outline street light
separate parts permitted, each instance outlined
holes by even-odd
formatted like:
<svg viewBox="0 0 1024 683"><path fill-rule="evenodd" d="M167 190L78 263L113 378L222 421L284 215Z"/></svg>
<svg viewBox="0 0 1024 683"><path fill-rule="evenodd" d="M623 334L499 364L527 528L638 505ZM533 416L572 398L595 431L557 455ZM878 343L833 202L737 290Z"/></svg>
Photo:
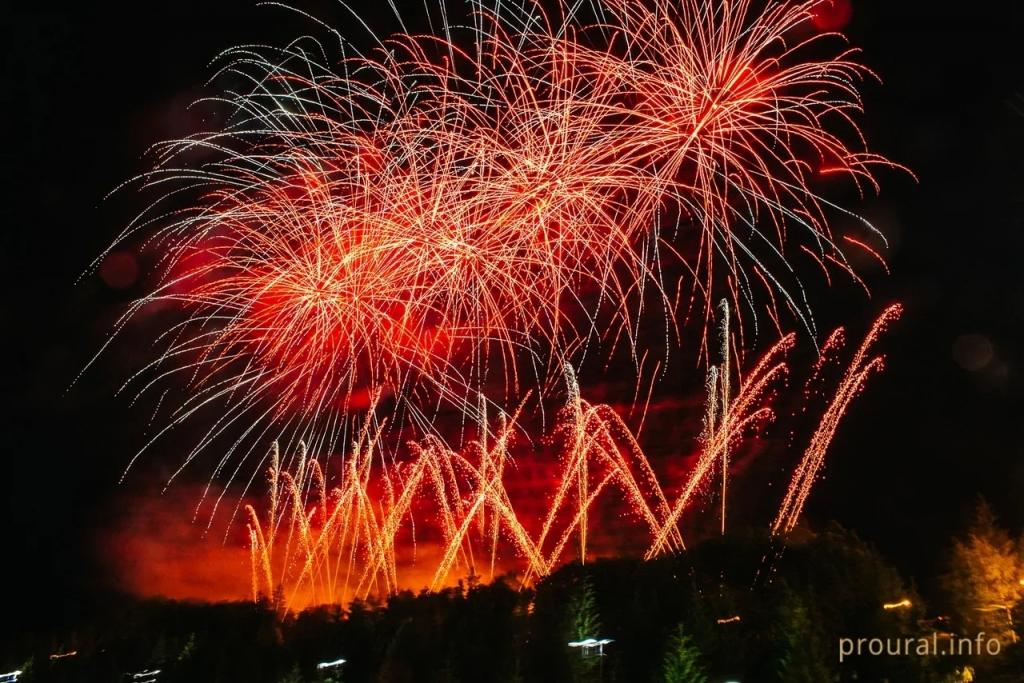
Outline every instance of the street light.
<svg viewBox="0 0 1024 683"><path fill-rule="evenodd" d="M342 658L333 661L321 662L317 664L317 670L325 670L339 667L344 664L346 660Z"/></svg>
<svg viewBox="0 0 1024 683"><path fill-rule="evenodd" d="M7 673L0 674L0 683L15 683L23 672L24 671L19 670Z"/></svg>
<svg viewBox="0 0 1024 683"><path fill-rule="evenodd" d="M883 603L883 610L890 610L908 608L912 606L912 603L909 599L905 598L895 603Z"/></svg>
<svg viewBox="0 0 1024 683"><path fill-rule="evenodd" d="M582 649L582 654L584 657L589 656L594 648L598 649L598 656L604 656L603 650L605 645L612 643L614 639L601 639L588 638L578 641L569 642L567 646Z"/></svg>
<svg viewBox="0 0 1024 683"><path fill-rule="evenodd" d="M136 683L156 683L158 677L161 672L160 668L152 670L146 670L132 674L132 680Z"/></svg>

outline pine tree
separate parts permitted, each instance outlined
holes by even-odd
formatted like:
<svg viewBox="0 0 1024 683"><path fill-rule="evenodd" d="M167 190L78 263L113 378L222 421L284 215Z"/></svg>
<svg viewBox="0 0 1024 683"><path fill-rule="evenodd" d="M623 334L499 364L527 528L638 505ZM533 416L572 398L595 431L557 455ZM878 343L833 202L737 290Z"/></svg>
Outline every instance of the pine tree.
<svg viewBox="0 0 1024 683"><path fill-rule="evenodd" d="M827 644L823 640L820 627L816 628L806 601L801 595L787 589L778 616L778 622L782 644L782 653L778 663L779 680L789 683L822 683L836 679L835 675L828 664L832 659Z"/></svg>
<svg viewBox="0 0 1024 683"><path fill-rule="evenodd" d="M663 663L663 674L665 683L706 683L707 677L700 662L700 652L685 632L681 624L675 635L670 639Z"/></svg>
<svg viewBox="0 0 1024 683"><path fill-rule="evenodd" d="M281 679L280 683L303 683L303 678L298 663Z"/></svg>
<svg viewBox="0 0 1024 683"><path fill-rule="evenodd" d="M1024 600L1024 547L998 526L991 508L982 500L978 506L965 538L956 539L953 545L949 571L943 578L943 584L961 628L966 632L985 632L998 637L1006 644L1019 640L1012 613Z"/></svg>
<svg viewBox="0 0 1024 683"><path fill-rule="evenodd" d="M584 579L573 595L569 607L569 612L571 620L571 630L570 635L572 640L577 641L589 638L599 638L601 627L599 615L596 604L594 589L589 577Z"/></svg>
<svg viewBox="0 0 1024 683"><path fill-rule="evenodd" d="M273 611L277 614L279 618L284 616L287 610L287 601L283 584L279 583L275 588L271 599Z"/></svg>
<svg viewBox="0 0 1024 683"><path fill-rule="evenodd" d="M601 625L593 585L589 577L585 577L577 589L572 595L568 607L569 624L568 633L568 639L571 643L591 638L600 638ZM579 647L580 652L572 657L572 668L575 680L587 680L593 677L593 673L601 663L601 657L585 652Z"/></svg>
<svg viewBox="0 0 1024 683"><path fill-rule="evenodd" d="M196 647L195 640L196 640L195 633L190 633L188 639L177 658L178 664L189 661L195 652Z"/></svg>

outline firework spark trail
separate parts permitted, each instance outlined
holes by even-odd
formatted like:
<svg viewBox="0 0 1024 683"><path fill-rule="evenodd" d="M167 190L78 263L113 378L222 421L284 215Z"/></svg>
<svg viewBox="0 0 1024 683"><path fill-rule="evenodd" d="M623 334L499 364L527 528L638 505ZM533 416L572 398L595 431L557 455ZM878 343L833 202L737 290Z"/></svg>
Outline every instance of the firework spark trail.
<svg viewBox="0 0 1024 683"><path fill-rule="evenodd" d="M164 228L156 239L172 243L165 282L128 313L129 317L153 302L174 301L194 313L165 336L171 345L143 372L189 376L195 391L172 416L172 425L192 416L210 402L228 400L228 408L185 463L234 425L247 421L284 422L293 411L307 417L297 431L309 437L334 409L346 414L356 388L385 386L395 393L418 378L462 408L471 383L458 361L486 359L496 345L511 387L519 387L515 358L547 348L554 359L577 344L565 303L593 287L624 316L623 300L649 275L638 263L607 193L631 187L629 176L581 157L586 136L564 121L588 121L586 112L529 111L511 101L501 111L518 112L490 124L481 120L481 108L448 91L398 111L376 112L372 129L330 116L353 106L355 84L309 78L245 51L225 68L242 73L236 62L265 71L257 91L232 103L251 117L229 131L235 138L258 140L241 153L220 146L221 132L169 145L167 159L198 146L218 149L229 157L199 171L159 170L150 177L153 185L190 178L200 187L211 185L202 207ZM358 92L362 98L381 103L408 78L438 68L418 60L412 43L405 63L359 63L389 83L383 92ZM455 74L436 72L434 81L455 80ZM405 99L415 101L422 94L403 92ZM614 266L624 264L625 278Z"/></svg>
<svg viewBox="0 0 1024 683"><path fill-rule="evenodd" d="M158 285L117 322L115 334L147 308L171 304L186 316L157 337L160 354L127 384L141 395L168 381L185 386L182 403L166 402L165 424L135 458L181 423L216 415L172 477L223 442L210 481L243 482L243 499L270 457L270 509L264 519L248 505L254 591L272 593L280 582L328 600L397 590L397 539L426 501L432 501L443 549L432 583L486 555L493 575L505 537L530 578L548 574L573 542L586 561L592 504L616 490L651 534L647 556L684 548L679 522L721 463L721 526L724 534L731 449L744 433L774 418L767 401L795 337L781 334L787 314L816 334L795 255L860 280L842 248L861 249L880 261L884 238L864 220L853 235L833 236L830 219L847 212L816 193L822 175L846 176L858 190L877 189L876 171L896 165L868 151L857 126L859 80L872 75L835 37L809 32L808 19L819 0L773 3L760 11L748 0L593 0L595 22L566 2L547 14L537 0L520 0L497 7L475 6L468 50L445 16L442 37L400 34L380 42L380 49L332 63L323 45L306 38L278 50L246 45L221 54L219 72L243 86L214 100L232 113L222 128L155 147L157 167L140 181L162 195L117 241L139 240L160 257ZM705 361L718 314L711 301L725 295L721 367L710 369L705 435L698 461L674 500L666 494L632 433L612 408L583 401L572 370L596 347L609 358L623 348L642 366L640 322L647 309L662 308L666 359L690 319L696 320ZM565 376L570 394L555 432L565 441L560 482L536 536L520 520L503 482L525 395L548 397ZM858 355L799 466L773 530L795 525L845 407L880 362ZM730 315L743 350L747 314L756 329L763 308L783 337L746 378L731 369ZM455 450L446 444L436 423L442 405L454 407L479 438ZM339 486L329 489L320 455L352 439ZM409 427L417 436L404 463L391 450ZM376 409L391 400L389 414L377 420ZM253 466L268 440L276 447Z"/></svg>
<svg viewBox="0 0 1024 683"><path fill-rule="evenodd" d="M875 323L855 354L814 434L804 455L794 472L789 488L772 527L772 532L776 534L789 532L796 526L813 484L819 477L827 450L843 417L853 399L862 392L868 379L884 368L884 356L867 357L873 346L891 323L898 319L902 312L902 305L894 304L885 310Z"/></svg>
<svg viewBox="0 0 1024 683"><path fill-rule="evenodd" d="M718 388L725 380L717 372L709 377L704 441L700 456L663 526L659 529L645 555L649 559L668 550L667 541L673 529L677 528L683 514L689 509L695 494L707 481L718 462L727 467L729 446L736 443L744 433L773 419L775 414L765 402L771 389L787 373L787 367L781 358L792 348L796 337L791 333L775 344L749 374L728 406L719 404L724 393Z"/></svg>
<svg viewBox="0 0 1024 683"><path fill-rule="evenodd" d="M696 253L683 254L695 279L693 289L702 295L706 331L713 316L712 295L717 279L714 264L720 261L726 268L734 302L753 307L751 284L744 262L768 285L778 293L813 333L814 327L794 268L785 257L787 245L807 247L788 233L795 225L811 245L814 260L854 272L829 227L830 214L842 211L812 189L824 174L851 178L858 189L877 189L876 170L899 166L866 150L856 119L862 108L856 84L873 73L855 60L857 50L832 48L838 42L833 34L806 33L818 1L773 3L760 12L747 0L718 4L701 0L600 0L607 23L592 27L555 26L547 35L530 35L538 53L554 52L571 65L564 70L594 82L617 82L621 97L607 104L604 120L615 123L601 145L610 158L651 171L660 203L675 204L678 212L701 231ZM862 226L871 240L885 243L882 235L863 219ZM862 240L848 237L847 242L878 257L877 251ZM843 129L862 145L854 149L842 138ZM640 201L638 211L664 210ZM816 52L833 55L822 60ZM563 14L574 14L563 5Z"/></svg>
<svg viewBox="0 0 1024 683"><path fill-rule="evenodd" d="M528 530L504 481L521 410L499 417L496 430L480 429L481 438L456 452L434 435L408 446L412 457L388 476L373 469L381 431L369 418L357 437L339 486L329 491L317 461L301 455L294 476L282 470L276 451L270 460L268 517L262 520L252 506L248 507L254 597L285 585L287 604L314 601L345 602L352 598L397 591L400 586L398 536L414 532L414 517L428 515L442 534L429 586L436 590L445 585L457 565L474 574L474 546L487 550L493 580L501 537L508 540L501 548L523 563L520 578L525 584L547 575L567 558L567 548L578 538L580 560L585 560L588 511L613 488L630 507L634 519L648 530L647 559L684 548L679 529L683 514L693 509L697 493L706 489L718 464L728 467L727 449L775 419L772 396L789 371L785 358L797 338L791 333L778 342L742 377L727 407L721 387L724 365L709 372L705 424L700 454L672 502L629 429L608 405L589 405L581 396L572 371L566 368L567 403L554 433L562 436L559 481L537 533ZM795 524L841 418L869 375L881 369L881 359L867 357L888 324L900 314L899 305L888 308L869 331L823 414L772 527L774 534ZM833 358L817 361L807 384L820 382L822 366ZM842 346L835 340L827 348L837 354ZM284 545L284 555L274 555L275 545ZM432 512L424 511L423 501L433 501ZM831 340L843 337L837 329Z"/></svg>
<svg viewBox="0 0 1024 683"><path fill-rule="evenodd" d="M650 529L660 528L668 505L635 440L619 447L616 438L632 438L618 416L606 406L591 406L578 399L566 411L578 415L583 424L567 428L573 431L592 430L583 444L568 442L573 455L565 459L565 481L574 481L590 471L583 463L592 460L603 477L576 506L569 522L555 532L553 543L547 544L549 530L569 501L562 497L554 504L551 518L539 540L534 540L519 519L501 477L518 414L503 419L493 444L474 443L467 446L467 453L476 455L476 463L462 453L451 451L434 436L409 447L415 458L400 479L398 496L380 496L374 511L370 474L373 443L357 444L342 486L329 495L322 486L313 488L320 501L308 511L302 482L309 477L323 479L314 463L313 475L305 474L306 460L302 459L295 477L279 470L279 459L273 457L270 475L270 517L263 522L253 506L247 506L252 554L254 595L275 589L273 567L301 567L288 577L292 590L288 600L295 600L295 591L308 586L313 596L322 595L343 601L353 595L365 596L374 590L392 592L397 589L395 541L405 522L412 518L415 499L425 494L435 501L438 524L444 538L442 559L438 562L432 582L434 588L442 586L460 556L465 566L473 567L471 530L483 510L489 510L493 523L482 527L481 541L491 548L492 578L499 538L504 533L511 539L513 550L527 561L526 578L546 575L555 567L571 537L583 526L586 511L608 484L615 484ZM284 524L289 528L285 556L274 561L275 530ZM348 574L339 588L340 571L329 572L332 554L349 558ZM318 513L322 522L316 527L310 522ZM668 538L681 543L678 530ZM635 469L640 471L641 479L633 478ZM464 505L467 494L472 503ZM299 539L293 547L291 537Z"/></svg>
<svg viewBox="0 0 1024 683"><path fill-rule="evenodd" d="M569 391L569 401L563 412L564 419L558 429L566 438L566 454L558 487L552 500L537 541L538 548L543 548L563 509L570 502L570 493L576 488L576 514L569 530L565 530L550 561L557 560L574 526L579 536L580 561L585 563L587 555L588 512L598 490L591 491L590 468L596 466L608 472L599 489L610 483L617 484L636 515L644 521L652 532L663 527L669 511L668 502L647 459L633 435L617 414L607 405L592 406L582 399L572 368L566 367L566 374ZM676 527L666 530L666 541L674 548L684 548L683 538Z"/></svg>
<svg viewBox="0 0 1024 683"><path fill-rule="evenodd" d="M216 99L234 112L225 128L156 147L158 167L142 180L165 195L123 233L119 241L142 238L164 252L160 285L128 311L116 330L149 305L171 302L190 316L159 337L164 351L137 375L140 393L179 377L190 389L157 436L217 405L221 414L184 461L183 467L241 427L246 431L223 454L213 474L234 480L264 438L329 445L345 433L361 399L379 388L407 403L404 415L428 434L433 420L421 407L439 397L479 422L477 397L491 375L505 376L506 400L518 402L526 366L542 388L595 337L636 349L639 314L652 297L663 302L670 346L680 303L661 281L665 259L680 261L692 278L690 302L703 299L702 330L711 326L713 291L727 282L742 337L741 308L754 309L753 282L768 289L771 318L779 325L779 302L813 328L788 249L853 272L827 224L836 208L812 190L818 175L850 176L859 187L875 187L874 169L894 164L843 142L841 128L861 142L854 118L861 108L855 84L868 73L846 48L823 60L815 55L828 36L797 37L817 2L779 3L759 13L745 0L720 6L703 0L601 0L596 7L606 21L587 25L579 12L562 5L556 19L531 1L475 10L470 51L457 46L446 17L444 37L395 35L370 55L348 56L332 67L321 44L300 40L280 50L247 46L224 52L220 72L250 86ZM691 225L699 235L692 250L662 234L672 222L685 239ZM844 236L843 243L879 254L864 238ZM199 194L193 209L179 209L179 198ZM198 152L216 159L197 166L188 160ZM806 234L795 240L790 225Z"/></svg>

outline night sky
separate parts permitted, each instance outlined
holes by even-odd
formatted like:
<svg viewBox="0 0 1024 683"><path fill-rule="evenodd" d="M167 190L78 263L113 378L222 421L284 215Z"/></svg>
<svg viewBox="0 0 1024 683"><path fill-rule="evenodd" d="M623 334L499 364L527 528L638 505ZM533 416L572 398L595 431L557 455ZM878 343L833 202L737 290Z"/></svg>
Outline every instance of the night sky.
<svg viewBox="0 0 1024 683"><path fill-rule="evenodd" d="M1024 9L1015 1L961 3L857 1L847 33L885 83L867 85L864 127L872 148L913 169L918 181L897 173L884 173L882 195L850 202L891 237L890 276L871 274L872 299L844 291L816 293L822 330L843 322L862 331L887 302L903 301L907 313L884 342L890 366L856 405L841 428L806 514L813 523L835 519L872 541L905 572L922 580L932 575L953 530L979 495L987 497L1005 523L1019 529L1024 522L1024 415L1024 283L1020 266L1024 245ZM223 48L248 42L280 44L315 27L288 12L237 1L210 3L188 0L127 10L25 4L4 11L4 57L3 234L7 277L3 331L11 346L3 374L9 424L3 433L4 551L17 579L8 585L17 612L76 611L117 587L109 575L101 539L130 509L131 494L167 473L157 455L122 487L117 478L145 438L146 415L113 394L135 362L145 358L144 339L129 338L71 386L137 288L117 292L92 273L77 279L142 206L131 191L103 199L117 184L149 167L142 155L149 143L194 132L202 123L184 108L203 93L210 59ZM311 0L293 3L356 37L359 28L336 4ZM356 8L383 32L390 26L383 1Z"/></svg>

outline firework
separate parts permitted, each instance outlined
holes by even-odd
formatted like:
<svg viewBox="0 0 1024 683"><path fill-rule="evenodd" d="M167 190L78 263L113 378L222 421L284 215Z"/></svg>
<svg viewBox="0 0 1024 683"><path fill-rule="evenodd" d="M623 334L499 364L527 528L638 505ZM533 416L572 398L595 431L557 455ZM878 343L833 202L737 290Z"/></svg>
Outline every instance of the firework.
<svg viewBox="0 0 1024 683"><path fill-rule="evenodd" d="M903 308L898 304L889 307L875 323L854 356L831 400L830 404L812 437L809 445L795 472L782 505L771 529L776 534L791 531L797 524L813 484L819 476L827 450L844 415L853 399L862 392L868 379L884 367L884 356L869 357L872 348L888 325L900 316ZM830 338L830 347L841 347L843 332L840 328Z"/></svg>
<svg viewBox="0 0 1024 683"><path fill-rule="evenodd" d="M698 0L605 1L596 8L604 22L583 23L582 14L560 6L556 20L531 3L476 11L468 51L457 46L446 19L445 37L394 35L378 52L330 64L322 45L300 41L280 50L244 46L224 53L219 70L250 86L219 100L232 114L222 129L157 146L158 167L143 180L166 194L118 240L142 237L162 253L159 284L121 322L156 304L172 303L188 316L158 337L163 350L135 379L140 393L175 380L189 388L156 437L216 405L218 417L184 462L225 441L215 473L235 479L248 457L269 438L320 446L336 442L376 391L398 398L402 416L427 434L436 428L428 407L442 401L480 420L478 396L494 377L504 378L505 398L488 391L489 401L515 404L530 383L544 389L595 340L637 348L637 317L654 299L664 308L668 343L680 333L675 315L701 301L700 330L713 322L713 292L726 285L742 336L742 310L756 310L756 285L769 292L769 316L779 326L781 305L813 330L791 252L852 272L839 244L875 249L862 238L835 239L827 224L832 205L812 190L821 174L849 176L859 185L874 186L874 169L892 163L844 143L840 129L860 140L853 117L860 109L855 83L868 73L845 48L822 60L821 34L802 38L815 2L780 3L760 12L744 1L719 5ZM668 260L680 262L691 296L662 282ZM190 196L196 203L183 209L178 198Z"/></svg>
<svg viewBox="0 0 1024 683"><path fill-rule="evenodd" d="M140 394L175 386L186 391L182 401L160 399L154 419L164 423L139 454L180 424L209 418L206 431L186 454L178 472L208 452L217 459L209 482L241 483L244 497L269 463L269 506L248 505L254 594L289 586L291 601L333 601L398 590L403 539L425 515L440 537L429 583L442 586L456 568L496 567L513 555L526 582L547 574L570 553L586 561L594 503L616 491L644 529L647 558L685 548L680 522L721 471L720 529L725 534L732 454L743 436L774 420L771 396L788 371L784 358L798 338L782 331L794 317L813 337L818 333L802 287L803 270L842 271L863 285L843 250L860 249L881 260L885 239L865 221L836 233L831 219L848 213L818 193L823 176L844 176L859 191L877 189L876 172L896 165L868 151L857 126L860 80L872 75L838 37L809 27L816 0L755 5L747 0L596 0L590 21L576 4L523 1L476 7L464 46L445 16L444 37L400 35L381 41L380 49L335 60L312 38L279 49L245 46L221 54L218 73L245 85L213 100L228 115L220 128L154 147L157 168L138 179L159 198L116 242L141 241L158 259L155 287L116 325L168 304L184 315L158 335L156 357L127 384ZM664 488L631 430L613 408L584 401L573 370L594 355L609 359L623 348L643 365L642 321L649 310L663 319L665 361L691 323L709 369L702 449L686 479ZM514 441L530 398L542 407L559 390L567 395L552 436L561 444L558 482L540 519L525 520L505 486ZM796 524L846 407L882 361L865 359L892 309L866 339L811 440L772 528L782 534ZM743 356L766 315L780 340L746 373L739 372ZM461 432L476 426L479 436L453 447L442 436L453 409ZM835 335L825 345L825 358L840 345ZM328 466L341 445L341 468ZM710 344L720 324L721 350Z"/></svg>
<svg viewBox="0 0 1024 683"><path fill-rule="evenodd" d="M704 331L714 318L713 292L725 285L737 310L757 308L759 288L767 295L770 318L778 325L780 305L798 317L809 331L815 331L813 318L805 303L796 257L809 257L826 272L834 267L858 279L842 247L864 249L877 259L885 238L866 221L857 219L864 236L833 234L830 216L846 212L815 192L823 177L847 177L860 190L877 189L876 171L899 166L867 150L856 121L862 109L856 84L874 74L856 60L857 50L846 47L839 36L809 30L817 1L772 3L763 8L746 0L718 4L701 0L601 0L597 12L605 21L577 29L557 23L544 34L532 33L538 54L554 53L566 64L550 73L571 73L571 82L559 81L554 89L565 90L577 83L615 83L616 97L603 97L602 147L608 158L646 172L656 203L641 196L631 209L642 214L632 222L649 226L675 221L675 233L698 232L689 250L667 252L682 259L691 276L694 299L701 301ZM578 13L565 6L562 14L572 17Z"/></svg>
<svg viewBox="0 0 1024 683"><path fill-rule="evenodd" d="M265 514L247 506L252 558L252 589L254 598L285 587L285 604L345 602L353 598L392 593L409 582L399 575L414 568L416 560L400 552L402 541L435 529L439 534L429 549L420 548L431 589L444 587L455 571L470 575L488 564L490 579L501 566L527 584L550 573L567 560L588 561L588 513L612 495L625 503L641 537L645 534L647 559L685 548L680 526L684 515L692 513L700 500L714 498L711 478L719 465L727 478L730 473L729 447L739 448L745 436L758 433L777 418L772 399L790 371L785 358L795 338L789 334L766 353L738 382L734 397L722 392L724 365L709 373L705 427L697 459L680 482L659 479L631 431L609 405L591 405L582 398L571 369L564 371L569 394L555 431L560 447L558 471L540 523L523 515L506 487L520 412L499 416L492 440L482 427L480 439L455 452L434 436L409 445L409 456L388 470L375 453L384 425L368 421L355 440L336 487L328 491L321 466L303 451L293 472L284 471L275 446L268 474L269 494ZM773 533L787 533L796 523L841 418L869 375L880 369L880 359L867 359L868 351L900 309L891 306L872 327L824 411L772 526ZM841 345L833 344L824 362L837 363Z"/></svg>

